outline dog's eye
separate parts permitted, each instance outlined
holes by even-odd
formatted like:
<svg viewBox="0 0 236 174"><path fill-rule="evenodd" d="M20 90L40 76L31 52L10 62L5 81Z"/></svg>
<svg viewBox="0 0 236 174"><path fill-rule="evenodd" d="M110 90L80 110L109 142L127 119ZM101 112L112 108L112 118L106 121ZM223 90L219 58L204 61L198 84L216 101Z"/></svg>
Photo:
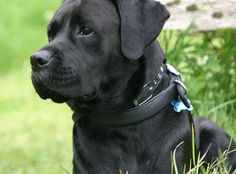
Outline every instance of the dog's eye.
<svg viewBox="0 0 236 174"><path fill-rule="evenodd" d="M47 35L48 33L48 41L51 42L55 37L59 29L59 23L56 21L51 22L48 26Z"/></svg>
<svg viewBox="0 0 236 174"><path fill-rule="evenodd" d="M51 26L48 30L47 34L48 36L48 41L51 42L55 36L54 37L55 33L54 35L55 32L52 30Z"/></svg>
<svg viewBox="0 0 236 174"><path fill-rule="evenodd" d="M48 36L48 42L51 42L53 39L51 36Z"/></svg>
<svg viewBox="0 0 236 174"><path fill-rule="evenodd" d="M47 33L48 37L48 41L51 42L53 40L52 35L52 33L50 29L49 29Z"/></svg>
<svg viewBox="0 0 236 174"><path fill-rule="evenodd" d="M78 34L82 36L85 36L90 34L94 31L93 30L87 27L83 26L79 28L79 30Z"/></svg>

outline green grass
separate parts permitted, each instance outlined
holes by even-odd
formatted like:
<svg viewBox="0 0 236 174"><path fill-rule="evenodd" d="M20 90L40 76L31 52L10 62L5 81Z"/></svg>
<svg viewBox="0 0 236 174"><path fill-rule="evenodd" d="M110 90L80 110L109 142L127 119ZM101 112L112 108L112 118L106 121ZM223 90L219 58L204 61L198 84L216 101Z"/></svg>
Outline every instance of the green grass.
<svg viewBox="0 0 236 174"><path fill-rule="evenodd" d="M46 33L46 26L53 11L57 8L62 0L34 1L17 0L11 1L5 0L1 0L0 5L0 51L0 120L1 124L0 129L0 174L57 174L70 173L72 166L72 147L71 143L72 121L71 117L72 113L66 105L59 105L55 104L50 101L44 101L39 98L32 87L30 76L31 76L29 60L30 54L39 48L47 42ZM211 119L226 130L230 135L236 138L236 94L235 90L236 82L236 41L236 30L223 30L214 32L202 33L171 31L166 31L160 35L160 40L161 44L167 56L169 62L178 67L189 89L188 93L194 108L194 115L202 115Z"/></svg>
<svg viewBox="0 0 236 174"><path fill-rule="evenodd" d="M195 150L194 138L194 134L192 134L192 147L193 159L191 159L192 161L192 166L189 167L191 168L186 168L186 166L184 166L184 169L183 173L178 172L178 168L176 160L176 152L177 152L179 147L183 145L183 142L180 143L174 150L172 154L172 167L171 174L236 174L236 170L232 170L231 167L227 166L227 161L228 155L229 155L236 152L236 149L232 150L229 149L231 148L226 149L225 151L220 154L219 158L214 161L213 161L210 163L206 163L204 160L204 159L208 152L211 147L211 144L208 148L205 154L198 154L198 157L195 156L196 151ZM229 148L231 145L230 143Z"/></svg>
<svg viewBox="0 0 236 174"><path fill-rule="evenodd" d="M46 25L50 17L59 5L62 0L48 0L47 2L38 0L33 1L13 0L15 1L1 0L0 5L1 14L0 17L0 25L1 23L0 32L0 49L1 47L0 56L0 66L1 64L0 73L7 71L13 67L18 67L22 66L23 61L27 61L27 59L33 51L37 49L47 41L46 34Z"/></svg>
<svg viewBox="0 0 236 174"><path fill-rule="evenodd" d="M64 105L56 105L49 101L42 101L35 93L30 81L30 69L27 65L26 68L12 72L6 76L1 76L1 81L4 81L4 84L1 84L0 89L2 92L0 96L0 117L1 121L0 134L1 139L0 144L0 174L43 174L47 173L51 174L58 173L64 173L62 167L66 168L67 170L71 171L72 150L71 145L71 136L72 128L71 111Z"/></svg>
<svg viewBox="0 0 236 174"><path fill-rule="evenodd" d="M194 107L193 114L207 117L216 122L223 128L227 130L231 136L236 137L235 124L236 126L236 92L234 89L236 85L236 42L234 41L236 38L236 30L222 30L203 33L198 33L188 30L183 32L177 31L165 31L160 37L160 42L166 54L168 61L179 69L182 74L182 77L188 88L188 95ZM171 40L171 42L167 41Z"/></svg>
<svg viewBox="0 0 236 174"><path fill-rule="evenodd" d="M0 119L1 123L0 130L0 174L42 174L69 173L65 171L71 171L72 153L71 137L72 127L71 111L64 105L56 105L49 101L42 101L36 94L31 84L31 73L29 59L32 52L39 48L47 42L46 33L46 26L52 13L60 4L61 0L35 1L29 1L17 0L11 1L5 0L1 0L0 5L0 9L1 13L0 18L0 85Z"/></svg>

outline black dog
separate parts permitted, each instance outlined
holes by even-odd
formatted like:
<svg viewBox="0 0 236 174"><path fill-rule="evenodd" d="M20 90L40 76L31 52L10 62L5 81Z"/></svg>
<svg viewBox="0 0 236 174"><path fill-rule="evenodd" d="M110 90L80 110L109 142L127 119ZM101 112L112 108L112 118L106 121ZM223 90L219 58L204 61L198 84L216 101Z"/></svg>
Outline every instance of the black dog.
<svg viewBox="0 0 236 174"><path fill-rule="evenodd" d="M49 44L31 56L32 71L32 82L38 94L44 99L49 98L58 103L66 102L74 112L73 118L75 122L73 134L74 160L74 174L81 174L157 174L171 174L171 155L178 145L175 156L180 174L184 171L184 166L188 168L192 158L192 135L195 135L195 142L196 154L206 155L204 160L208 163L217 158L220 152L225 151L230 144L230 137L210 121L199 118L192 120L191 114L186 110L176 112L176 101L188 109L190 105L186 97L184 87L180 80L179 73L172 67L165 63L165 59L156 39L169 15L168 11L159 3L151 0L65 0L60 8L56 13L48 27ZM232 153L225 162L232 168L236 168L236 155ZM236 145L232 142L231 149L236 149ZM192 126L196 131L191 131Z"/></svg>

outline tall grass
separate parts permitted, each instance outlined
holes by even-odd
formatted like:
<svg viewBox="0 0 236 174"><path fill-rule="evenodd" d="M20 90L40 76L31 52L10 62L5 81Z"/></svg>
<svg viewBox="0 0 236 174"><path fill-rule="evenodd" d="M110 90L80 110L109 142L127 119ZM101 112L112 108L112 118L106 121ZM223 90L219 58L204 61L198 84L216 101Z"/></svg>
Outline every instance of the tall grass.
<svg viewBox="0 0 236 174"><path fill-rule="evenodd" d="M173 153L172 154L172 170L171 174L236 174L236 169L234 170L232 170L231 166L228 166L227 164L227 160L229 155L236 152L236 149L230 150L230 148L232 141L231 139L231 143L229 145L228 149L227 149L222 153L218 155L220 156L216 160L209 163L205 162L204 159L208 152L211 147L211 143L209 146L205 153L206 154L198 154L197 159L195 155L196 154L197 154L195 150L195 143L194 138L195 140L194 133L192 135L192 153L193 159L190 159L190 164L193 164L193 166L190 165L190 167L188 170L185 165L184 168L183 173L180 173L177 168L182 166L178 166L176 160L176 153L181 145L183 145L184 142L182 142L175 148Z"/></svg>
<svg viewBox="0 0 236 174"><path fill-rule="evenodd" d="M194 107L194 115L199 115L207 117L218 123L221 127L226 128L231 125L233 129L228 129L229 133L234 137L236 136L236 132L233 127L236 123L236 90L234 90L236 83L236 44L234 41L236 38L236 30L222 30L207 32L194 32L189 29L185 31L166 31L162 33L159 39L167 58L168 62L177 67L180 72L182 72L182 77L188 88L188 94Z"/></svg>
<svg viewBox="0 0 236 174"><path fill-rule="evenodd" d="M236 84L236 44L233 39L236 39L236 30L223 30L207 32L195 32L191 31L191 26L185 31L167 31L163 32L159 39L167 58L168 62L178 67L178 68L182 73L182 79L186 82L189 89L188 94L194 107L194 115L200 115L212 119L229 132L232 137L236 137L236 130L234 127L236 124L236 92L235 88ZM226 164L227 155L236 150L229 151L229 149L222 153L217 160L209 163L205 169L206 164L203 160L206 154L195 156L195 145L192 146L193 156L193 165L189 170L185 168L184 173L189 174L236 174L236 171L232 171ZM180 143L173 152L172 159L172 174L179 174L178 167L175 159L175 155L178 148L183 143ZM192 142L194 142L194 133L193 138Z"/></svg>

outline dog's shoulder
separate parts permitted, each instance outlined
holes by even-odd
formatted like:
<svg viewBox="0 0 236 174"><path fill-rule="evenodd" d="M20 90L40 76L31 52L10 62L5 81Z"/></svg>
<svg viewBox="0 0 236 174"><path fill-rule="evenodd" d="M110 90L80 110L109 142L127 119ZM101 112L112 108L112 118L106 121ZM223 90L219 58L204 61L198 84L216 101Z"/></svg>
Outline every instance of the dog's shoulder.
<svg viewBox="0 0 236 174"><path fill-rule="evenodd" d="M202 156L205 155L204 161L210 161L214 160L220 155L223 153L229 153L228 157L227 162L231 163L230 167L231 166L236 163L236 151L235 153L236 146L235 142L233 142L232 138L222 129L215 123L205 118L201 117L194 117L195 131L195 136L197 147L199 151ZM236 169L236 166L232 167Z"/></svg>

